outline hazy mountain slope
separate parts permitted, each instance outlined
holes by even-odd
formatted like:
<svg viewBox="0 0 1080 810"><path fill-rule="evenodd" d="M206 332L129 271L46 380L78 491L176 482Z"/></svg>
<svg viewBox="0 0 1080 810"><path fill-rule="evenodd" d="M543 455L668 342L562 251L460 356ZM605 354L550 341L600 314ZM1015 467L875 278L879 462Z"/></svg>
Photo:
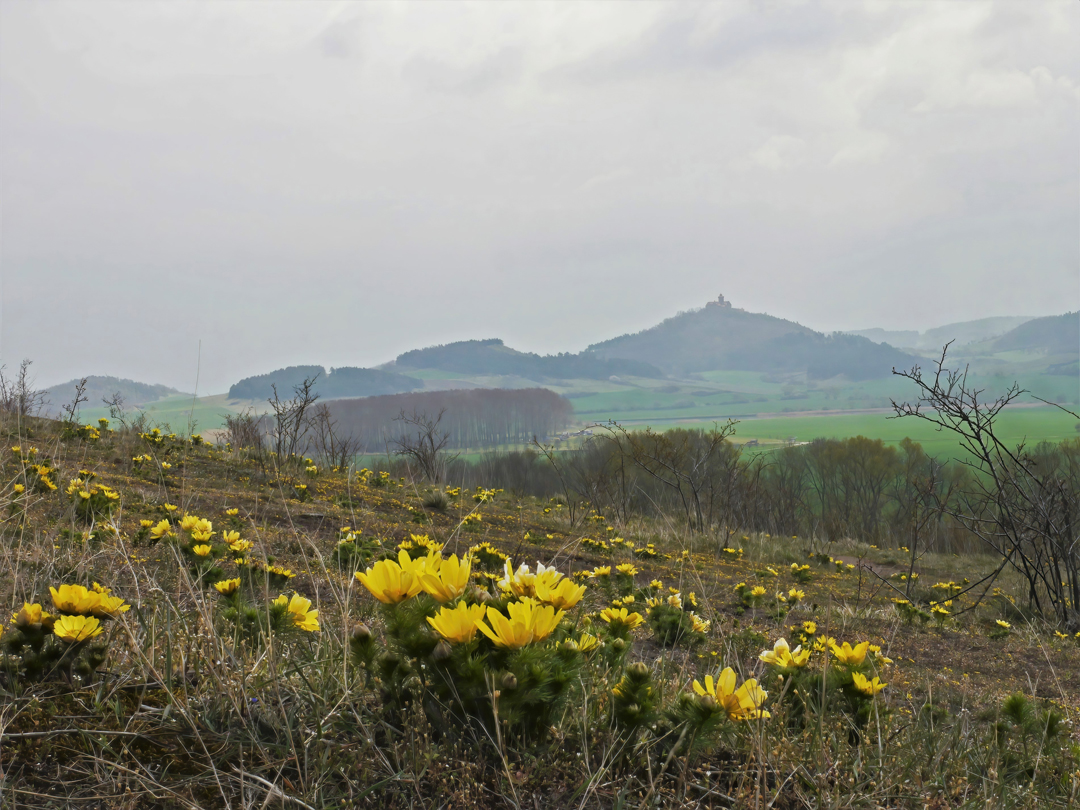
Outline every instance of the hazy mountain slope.
<svg viewBox="0 0 1080 810"><path fill-rule="evenodd" d="M1073 354L1080 353L1080 312L1072 312L1057 316L1053 316L1034 319L1015 328L993 341L992 347L994 351L1041 351L1051 354Z"/></svg>
<svg viewBox="0 0 1080 810"><path fill-rule="evenodd" d="M328 372L321 366L294 366L243 379L230 387L229 397L233 399L267 399L273 395L273 385L277 387L278 394L284 398L291 396L294 387L301 384L305 379L318 375L314 389L323 399L374 396L401 393L416 390L423 387L423 383L417 379L400 374L377 369L345 367L334 369Z"/></svg>
<svg viewBox="0 0 1080 810"><path fill-rule="evenodd" d="M605 358L623 358L649 362L672 374L711 370L731 370L805 372L815 379L844 374L853 379L869 379L889 375L893 367L907 367L917 359L888 345L877 344L863 337L839 334L828 336L793 322L767 315L721 306L708 306L703 309L680 314L642 332L622 336L590 346L587 351Z"/></svg>
<svg viewBox="0 0 1080 810"><path fill-rule="evenodd" d="M861 330L846 330L844 334L864 337L878 343L884 342L899 348L912 348L924 350L940 350L947 342L954 341L954 348L967 344L984 341L1001 335L1033 319L1031 316L1003 316L986 318L949 324L919 332L914 330L888 330L880 328L873 328Z"/></svg>
<svg viewBox="0 0 1080 810"><path fill-rule="evenodd" d="M109 376L99 376L95 375L86 377L85 406L92 408L101 407L103 398L111 398L115 393L119 392L126 406L141 406L169 396L182 393L176 389L161 385L150 384ZM73 380L47 388L48 404L46 408L47 413L59 414L63 406L73 401L78 380Z"/></svg>
<svg viewBox="0 0 1080 810"><path fill-rule="evenodd" d="M609 359L597 357L587 353L577 354L541 355L521 352L505 346L500 339L464 341L409 351L397 357L396 364L400 368L433 369L465 374L510 375L540 381L552 379L604 379L620 375L656 378L664 376L662 371L654 365L634 359Z"/></svg>

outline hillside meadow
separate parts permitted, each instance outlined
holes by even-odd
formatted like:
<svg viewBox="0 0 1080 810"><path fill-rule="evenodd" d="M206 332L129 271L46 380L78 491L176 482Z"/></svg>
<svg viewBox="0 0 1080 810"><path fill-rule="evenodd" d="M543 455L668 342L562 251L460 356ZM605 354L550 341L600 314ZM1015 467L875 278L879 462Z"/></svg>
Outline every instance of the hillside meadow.
<svg viewBox="0 0 1080 810"><path fill-rule="evenodd" d="M596 512L571 520L563 502L525 497L492 484L469 491L361 469L326 469L312 459L280 458L166 434L34 421L7 427L0 459L4 500L0 592L9 616L0 643L0 802L10 808L274 807L919 807L1072 807L1079 801L1080 639L1027 610L1019 583L1006 572L989 587L971 587L999 564L990 556L921 555L851 538L776 537L728 526L690 533L674 518L615 522Z"/></svg>

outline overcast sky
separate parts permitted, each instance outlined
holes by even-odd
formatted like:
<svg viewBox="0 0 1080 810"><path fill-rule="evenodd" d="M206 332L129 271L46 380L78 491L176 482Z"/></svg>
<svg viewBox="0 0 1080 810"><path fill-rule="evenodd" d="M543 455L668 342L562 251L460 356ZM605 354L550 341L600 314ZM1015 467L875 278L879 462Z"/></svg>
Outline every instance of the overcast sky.
<svg viewBox="0 0 1080 810"><path fill-rule="evenodd" d="M501 337L512 347L539 352L574 351L725 295L737 305L822 329L921 328L992 315L1059 313L1080 307L1080 4L1073 2L570 3L80 2L0 2L0 176L3 363L32 358L42 385L84 374L111 374L193 390L201 341L200 393L219 393L239 378L290 364L375 365L411 348L468 338Z"/></svg>

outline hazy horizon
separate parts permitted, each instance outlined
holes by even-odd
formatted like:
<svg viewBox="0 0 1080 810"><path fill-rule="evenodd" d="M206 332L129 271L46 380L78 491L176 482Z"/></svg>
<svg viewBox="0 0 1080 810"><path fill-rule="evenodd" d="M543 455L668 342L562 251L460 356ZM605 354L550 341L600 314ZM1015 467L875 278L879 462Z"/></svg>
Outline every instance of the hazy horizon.
<svg viewBox="0 0 1080 810"><path fill-rule="evenodd" d="M917 330L993 316L1055 315L1080 308L1080 50L1080 10L1075 3L936 4L828 2L685 4L88 3L0 4L0 360L11 367L30 357L40 386L94 373L193 390L218 394L240 378L290 365L375 366L409 349L464 339L498 337L514 348L543 354L572 350L648 326L723 294L737 306L822 330Z"/></svg>

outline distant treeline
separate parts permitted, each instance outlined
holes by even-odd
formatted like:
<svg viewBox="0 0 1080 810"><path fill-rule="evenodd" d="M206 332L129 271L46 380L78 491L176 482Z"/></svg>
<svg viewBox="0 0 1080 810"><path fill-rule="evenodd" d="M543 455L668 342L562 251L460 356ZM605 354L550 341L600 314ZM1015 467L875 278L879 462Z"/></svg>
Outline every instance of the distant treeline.
<svg viewBox="0 0 1080 810"><path fill-rule="evenodd" d="M375 396L413 391L423 387L423 383L415 378L382 370L350 367L332 369L328 374L322 366L306 365L283 368L266 374L245 378L230 387L229 397L235 399L263 400L272 397L274 385L280 397L286 398L306 379L317 377L314 390L323 399Z"/></svg>
<svg viewBox="0 0 1080 810"><path fill-rule="evenodd" d="M646 362L624 359L605 359L592 354L570 354L542 355L521 352L505 346L501 339L464 341L409 351L397 357L397 365L413 368L429 368L468 374L514 375L533 380L562 379L607 379L612 376L633 376L649 378L659 378L665 376L658 368Z"/></svg>
<svg viewBox="0 0 1080 810"><path fill-rule="evenodd" d="M442 411L439 432L449 434L448 449L475 448L527 443L535 436L543 437L565 427L571 419L573 412L571 402L548 389L531 388L527 389L475 389L422 392L333 401L326 404L336 425L335 431L344 436L351 436L360 440L367 452L379 452L407 429L396 419L402 412L422 414L434 419Z"/></svg>
<svg viewBox="0 0 1080 810"><path fill-rule="evenodd" d="M495 487L524 495L560 498L579 521L592 510L623 523L636 516L677 516L703 531L725 534L724 529L767 532L777 536L815 536L829 541L849 536L867 542L925 550L962 553L986 548L953 514L967 512L989 518L996 504L972 494L982 491L975 474L964 464L932 458L915 441L905 440L898 447L869 438L824 439L767 453L746 454L738 445L699 429L676 429L659 434L642 431L608 433L599 432L581 446L551 453L551 460L534 450L488 453L475 463L455 462L448 467L444 479L452 485ZM1043 443L1026 451L1026 463L1051 474L1064 512L1063 526L1080 526L1080 438L1055 444ZM416 474L404 461L381 462L396 475Z"/></svg>

